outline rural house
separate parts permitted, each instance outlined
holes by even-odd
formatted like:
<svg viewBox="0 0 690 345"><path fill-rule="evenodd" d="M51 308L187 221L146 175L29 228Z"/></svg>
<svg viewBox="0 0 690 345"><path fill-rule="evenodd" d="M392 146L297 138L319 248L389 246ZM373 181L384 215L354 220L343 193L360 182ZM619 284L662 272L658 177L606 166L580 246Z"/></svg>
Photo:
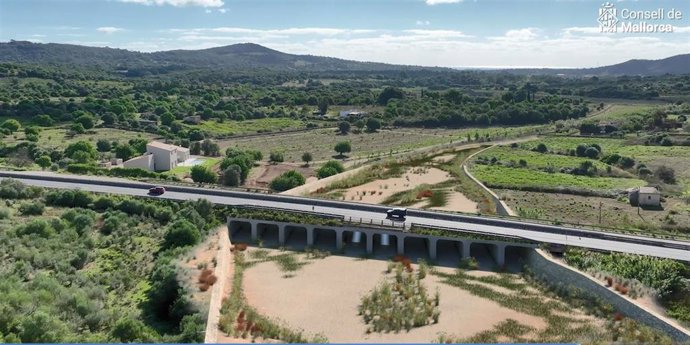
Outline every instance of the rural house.
<svg viewBox="0 0 690 345"><path fill-rule="evenodd" d="M183 162L190 158L189 149L156 141L152 141L146 145L146 154L136 157L124 162L123 166L127 168L138 168L151 171L166 171L174 169L179 162Z"/></svg>
<svg viewBox="0 0 690 345"><path fill-rule="evenodd" d="M632 189L629 193L629 198L631 206L648 207L661 207L661 193L654 187L640 187Z"/></svg>

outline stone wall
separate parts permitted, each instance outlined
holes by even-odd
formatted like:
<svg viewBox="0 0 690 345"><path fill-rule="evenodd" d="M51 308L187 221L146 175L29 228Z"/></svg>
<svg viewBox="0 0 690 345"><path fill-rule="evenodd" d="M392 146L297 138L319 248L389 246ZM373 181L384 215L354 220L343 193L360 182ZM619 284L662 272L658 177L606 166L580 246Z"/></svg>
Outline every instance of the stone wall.
<svg viewBox="0 0 690 345"><path fill-rule="evenodd" d="M556 282L560 285L578 288L584 292L605 301L613 306L615 310L630 318L667 334L676 341L681 342L685 342L690 341L690 333L679 326L674 325L666 321L659 315L652 311L637 305L631 301L596 281L591 277L574 269L554 261L537 250L531 250L528 256L527 265L536 276L549 282Z"/></svg>

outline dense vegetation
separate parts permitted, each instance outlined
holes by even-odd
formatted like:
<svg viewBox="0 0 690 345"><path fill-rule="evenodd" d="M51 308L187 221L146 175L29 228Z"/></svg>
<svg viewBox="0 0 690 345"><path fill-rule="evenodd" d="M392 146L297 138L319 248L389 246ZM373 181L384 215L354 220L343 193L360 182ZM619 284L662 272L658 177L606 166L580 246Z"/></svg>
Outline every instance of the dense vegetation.
<svg viewBox="0 0 690 345"><path fill-rule="evenodd" d="M189 246L197 244L215 223L211 204L206 201L179 203L116 197L69 190L45 190L5 179L0 184L0 252L4 253L0 272L0 311L0 339L9 342L196 342L202 341L205 318L177 280L176 260ZM27 205L33 205L31 212L27 213Z"/></svg>

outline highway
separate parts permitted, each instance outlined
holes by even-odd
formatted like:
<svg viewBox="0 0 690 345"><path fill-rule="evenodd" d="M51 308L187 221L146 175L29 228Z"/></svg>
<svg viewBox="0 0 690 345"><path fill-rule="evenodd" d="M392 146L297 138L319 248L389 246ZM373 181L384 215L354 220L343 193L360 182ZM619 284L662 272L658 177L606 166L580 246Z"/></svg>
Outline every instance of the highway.
<svg viewBox="0 0 690 345"><path fill-rule="evenodd" d="M503 219L410 209L406 222L407 226L412 223L433 227L476 231L491 234L516 236L536 241L601 250L639 254L679 260L690 262L690 242L659 239L643 236L637 236L611 233ZM262 194L173 185L164 185L167 190L165 194L155 197L177 200L190 200L204 198L216 204L229 205L240 205L277 208L300 211L325 213L355 220L362 219L366 222L392 224L386 217L386 206L270 194ZM146 197L151 184L110 177L57 174L46 172L16 172L0 171L0 178L15 178L27 184L49 188L78 189L95 192Z"/></svg>

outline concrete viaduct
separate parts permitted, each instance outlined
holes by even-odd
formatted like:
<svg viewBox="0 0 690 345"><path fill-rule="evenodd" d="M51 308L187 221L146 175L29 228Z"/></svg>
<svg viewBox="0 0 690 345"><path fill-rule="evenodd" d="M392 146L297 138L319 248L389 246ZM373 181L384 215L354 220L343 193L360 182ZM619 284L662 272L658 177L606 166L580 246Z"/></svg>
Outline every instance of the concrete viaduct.
<svg viewBox="0 0 690 345"><path fill-rule="evenodd" d="M243 218L227 217L230 240L256 243L261 240L269 240L280 246L288 246L292 248L313 248L318 244L327 246L337 251L342 251L346 245L363 249L367 255L383 254L400 255L407 254L406 247L425 248L427 258L435 262L440 254L450 252L460 258L476 257L483 252L488 252L498 266L502 268L506 263L507 253L521 254L527 250L538 247L535 243L527 242L511 242L507 237L506 241L485 239L474 239L468 234L466 239L459 234L453 237L425 235L393 228L360 226L353 224L346 224L334 226L328 225L302 224Z"/></svg>

